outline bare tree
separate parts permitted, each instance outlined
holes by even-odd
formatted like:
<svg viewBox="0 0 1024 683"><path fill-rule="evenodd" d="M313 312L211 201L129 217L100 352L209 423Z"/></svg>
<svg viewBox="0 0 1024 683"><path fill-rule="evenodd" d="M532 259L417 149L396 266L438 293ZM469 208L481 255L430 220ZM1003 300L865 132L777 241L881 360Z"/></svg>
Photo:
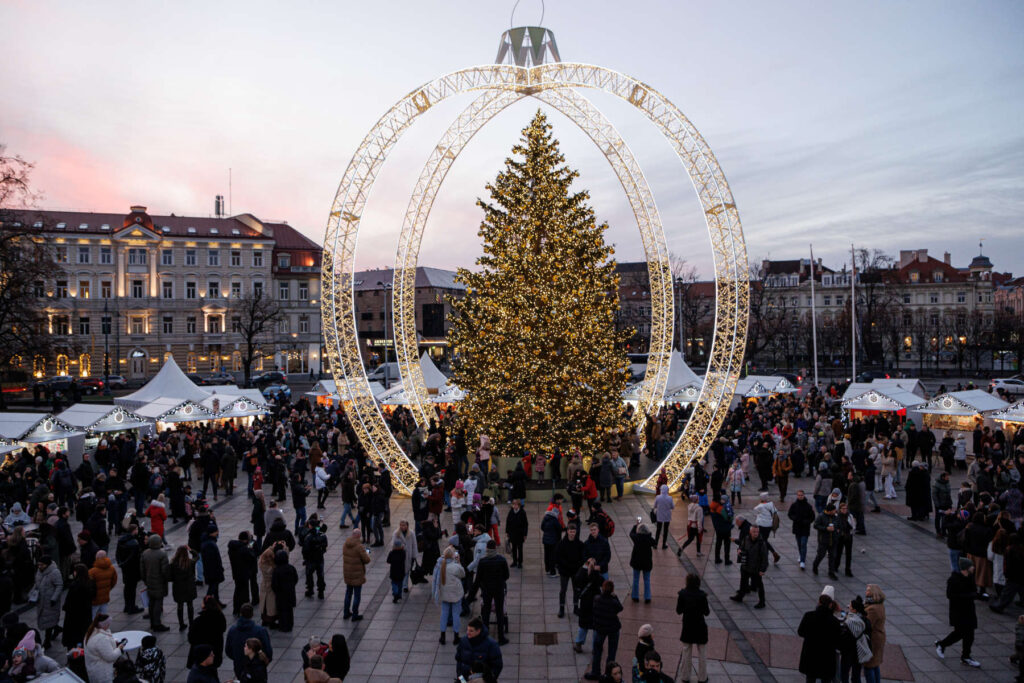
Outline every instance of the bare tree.
<svg viewBox="0 0 1024 683"><path fill-rule="evenodd" d="M699 272L695 266L690 265L684 257L672 253L670 260L674 291L674 306L678 318L673 336L675 338L682 328L678 337L679 347L685 353L687 341L691 339L702 338L711 331L709 323L713 317L712 311L715 295L708 296L701 284Z"/></svg>
<svg viewBox="0 0 1024 683"><path fill-rule="evenodd" d="M282 310L273 298L261 289L231 300L230 309L233 319L232 324L233 328L237 319L237 332L242 338L246 346L242 354L242 362L244 373L244 385L249 387L251 379L251 368L262 343L270 341L275 327L283 317Z"/></svg>
<svg viewBox="0 0 1024 683"><path fill-rule="evenodd" d="M884 346L880 337L880 325L887 309L897 301L897 293L892 285L891 275L894 264L894 259L881 250L861 248L855 251L855 262L859 276L857 290L857 319L859 343L865 352L868 362L877 363L884 363Z"/></svg>
<svg viewBox="0 0 1024 683"><path fill-rule="evenodd" d="M18 156L6 156L4 146L0 145L0 350L0 366L6 376L19 369L12 365L12 360L21 359L21 363L31 363L35 355L46 354L52 349L52 337L48 334L46 314L36 299L44 293L46 281L63 271L54 261L54 252L28 226L46 219L30 210L39 197L31 188L30 177L33 165ZM6 408L2 391L0 393L0 409Z"/></svg>

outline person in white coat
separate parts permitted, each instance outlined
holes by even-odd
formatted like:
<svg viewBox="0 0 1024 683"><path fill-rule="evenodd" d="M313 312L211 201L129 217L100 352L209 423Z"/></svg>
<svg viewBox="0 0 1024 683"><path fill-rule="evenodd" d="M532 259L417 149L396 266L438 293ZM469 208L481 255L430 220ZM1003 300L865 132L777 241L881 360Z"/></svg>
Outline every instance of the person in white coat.
<svg viewBox="0 0 1024 683"><path fill-rule="evenodd" d="M86 632L84 640L84 659L90 683L112 683L114 676L114 664L123 653L123 645L116 642L110 630L111 617L104 613L98 613L93 620Z"/></svg>
<svg viewBox="0 0 1024 683"><path fill-rule="evenodd" d="M330 475L326 470L322 462L314 469L314 486L317 492L317 505L318 509L324 509L326 500L329 493L328 483L330 479Z"/></svg>
<svg viewBox="0 0 1024 683"><path fill-rule="evenodd" d="M655 541L655 546L657 546L659 536L662 536L662 549L667 548L667 540L669 536L669 527L672 517L672 511L675 506L674 501L669 493L669 489L667 485L662 485L660 489L660 493L655 499L653 509L655 517L656 528Z"/></svg>
<svg viewBox="0 0 1024 683"><path fill-rule="evenodd" d="M760 503L753 508L755 515L755 525L759 527L761 535L764 537L768 550L772 554L775 564L779 562L780 556L768 540L773 528L774 516L778 514L778 510L773 503L769 501L767 491L760 493Z"/></svg>
<svg viewBox="0 0 1024 683"><path fill-rule="evenodd" d="M411 571L418 558L418 547L415 533L411 532L407 521L403 520L399 523L399 528L393 532L392 540L393 544L400 539L405 552L405 575L403 581L403 588L404 592L408 592L408 586Z"/></svg>
<svg viewBox="0 0 1024 683"><path fill-rule="evenodd" d="M445 644L446 638L447 625L450 619L452 624L453 636L453 642L457 645L459 641L461 603L464 595L463 580L466 574L464 569L459 560L458 552L455 547L450 545L445 549L442 559L435 567L433 581L433 597L440 605L440 634L439 643Z"/></svg>

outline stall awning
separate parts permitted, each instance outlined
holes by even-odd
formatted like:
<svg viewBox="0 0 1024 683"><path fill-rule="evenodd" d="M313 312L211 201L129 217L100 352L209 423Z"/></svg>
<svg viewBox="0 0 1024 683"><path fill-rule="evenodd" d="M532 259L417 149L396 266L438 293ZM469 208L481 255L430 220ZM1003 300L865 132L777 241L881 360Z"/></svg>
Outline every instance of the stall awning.
<svg viewBox="0 0 1024 683"><path fill-rule="evenodd" d="M436 395L430 399L435 403L443 404L446 403L453 403L461 401L465 398L466 392L454 384L450 384L444 388Z"/></svg>
<svg viewBox="0 0 1024 683"><path fill-rule="evenodd" d="M142 428L150 425L151 421L146 419L119 406L80 403L70 407L59 415L60 419L73 427L92 433L121 431Z"/></svg>
<svg viewBox="0 0 1024 683"><path fill-rule="evenodd" d="M246 397L237 397L225 406L221 404L221 409L216 415L217 418L232 418L241 417L260 416L269 414L269 410L264 406L256 404Z"/></svg>
<svg viewBox="0 0 1024 683"><path fill-rule="evenodd" d="M42 443L81 435L84 433L51 414L39 413L0 412L0 438L7 440L28 443Z"/></svg>
<svg viewBox="0 0 1024 683"><path fill-rule="evenodd" d="M156 421L168 423L201 421L215 419L217 415L211 410L194 401L169 398L155 400L143 406L136 411L139 415Z"/></svg>
<svg viewBox="0 0 1024 683"><path fill-rule="evenodd" d="M909 392L897 389L889 389L884 392L872 389L861 394L843 400L842 405L843 410L855 410L896 412L906 409L915 408L926 402L922 398Z"/></svg>
<svg viewBox="0 0 1024 683"><path fill-rule="evenodd" d="M844 392L842 399L844 400L861 395L870 390L875 390L887 394L891 391L901 391L911 393L923 399L925 395L924 387L918 379L910 378L897 378L895 379L879 379L866 383L851 383Z"/></svg>
<svg viewBox="0 0 1024 683"><path fill-rule="evenodd" d="M1024 400L1020 400L1001 410L992 413L988 416L994 420L1014 423L1024 423Z"/></svg>
<svg viewBox="0 0 1024 683"><path fill-rule="evenodd" d="M996 396L982 390L968 390L970 391L951 392L937 396L917 409L920 413L955 416L971 416L985 414L1007 408L1010 404Z"/></svg>

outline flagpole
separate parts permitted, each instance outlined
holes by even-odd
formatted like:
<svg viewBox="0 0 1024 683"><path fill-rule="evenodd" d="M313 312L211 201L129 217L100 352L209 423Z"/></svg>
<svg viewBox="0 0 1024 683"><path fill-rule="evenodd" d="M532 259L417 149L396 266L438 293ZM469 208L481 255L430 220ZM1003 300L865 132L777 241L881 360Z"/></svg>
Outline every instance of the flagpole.
<svg viewBox="0 0 1024 683"><path fill-rule="evenodd" d="M856 302L855 288L856 274L855 253L853 244L851 242L851 342L852 364L852 374L851 381L856 381L857 374L856 369L857 352L856 347L856 312L855 308Z"/></svg>
<svg viewBox="0 0 1024 683"><path fill-rule="evenodd" d="M813 253L813 245L810 245L810 253L811 265L810 269L811 283L811 305L812 327L813 366L814 374L814 387L818 388L818 357L817 346L816 323L816 308L815 285L815 265Z"/></svg>

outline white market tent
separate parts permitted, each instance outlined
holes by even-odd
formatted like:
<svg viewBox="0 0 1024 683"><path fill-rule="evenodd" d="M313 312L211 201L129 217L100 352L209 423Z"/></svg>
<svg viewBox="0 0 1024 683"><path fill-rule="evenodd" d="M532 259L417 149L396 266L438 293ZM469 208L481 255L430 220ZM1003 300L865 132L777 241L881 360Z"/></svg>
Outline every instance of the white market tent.
<svg viewBox="0 0 1024 683"><path fill-rule="evenodd" d="M149 429L152 425L151 421L146 419L119 406L96 404L77 403L64 411L57 417L69 425L89 433L112 432L123 431L135 429Z"/></svg>
<svg viewBox="0 0 1024 683"><path fill-rule="evenodd" d="M51 414L39 413L1 412L0 417L0 438L8 441L29 444L46 443L81 435L84 433Z"/></svg>
<svg viewBox="0 0 1024 683"><path fill-rule="evenodd" d="M842 410L848 414L848 419L857 419L881 413L891 413L905 417L917 425L921 425L921 415L918 408L927 402L921 397L908 391L896 387L882 390L878 389L870 389L857 396L844 397L842 401Z"/></svg>
<svg viewBox="0 0 1024 683"><path fill-rule="evenodd" d="M775 385L777 378L772 377L770 382L766 385L762 380L765 376L746 376L748 377L738 379L733 394L734 398L763 398L771 396L774 392L770 388Z"/></svg>
<svg viewBox="0 0 1024 683"><path fill-rule="evenodd" d="M425 351L420 358L420 365L426 387L431 394L435 393L448 384L448 379L437 367Z"/></svg>
<svg viewBox="0 0 1024 683"><path fill-rule="evenodd" d="M679 351L674 351L670 357L668 376L663 394L658 400L661 403L673 403L696 402L704 381L688 366ZM622 400L631 403L639 402L646 379L628 387L623 391Z"/></svg>
<svg viewBox="0 0 1024 683"><path fill-rule="evenodd" d="M114 403L128 409L137 411L142 407L159 399L172 398L181 401L189 400L198 403L209 396L210 392L204 390L192 382L179 367L171 355L165 362L160 371L139 390L126 396L113 399Z"/></svg>
<svg viewBox="0 0 1024 683"><path fill-rule="evenodd" d="M344 396L339 395L336 379L324 379L317 382L311 390L305 395L316 398L328 398L334 402L340 401L345 402L350 401L350 395L347 390ZM369 384L371 392L374 398L379 398L385 391L383 384L377 381L370 381Z"/></svg>
<svg viewBox="0 0 1024 683"><path fill-rule="evenodd" d="M918 379L910 378L896 378L892 379L878 379L868 383L851 383L844 392L842 400L859 396L870 390L876 390L881 392L902 391L911 393L921 398L925 398L925 390L923 385Z"/></svg>
<svg viewBox="0 0 1024 683"><path fill-rule="evenodd" d="M155 400L139 408L135 412L139 415L159 423L171 423L204 421L216 419L217 415L210 409L203 406L199 403L191 400L183 400L169 397Z"/></svg>
<svg viewBox="0 0 1024 683"><path fill-rule="evenodd" d="M410 405L411 401L402 383L400 382L375 397L382 405L393 406Z"/></svg>
<svg viewBox="0 0 1024 683"><path fill-rule="evenodd" d="M5 456L9 453L15 452L20 450L24 447L19 444L8 443L0 444L0 456Z"/></svg>
<svg viewBox="0 0 1024 683"><path fill-rule="evenodd" d="M440 404L453 403L461 401L465 398L466 392L456 385L450 384L431 398L432 402Z"/></svg>
<svg viewBox="0 0 1024 683"><path fill-rule="evenodd" d="M1002 424L1004 430L1009 429L1014 431L1024 427L1024 400L1020 400L1005 408L994 412L989 415L992 420Z"/></svg>
<svg viewBox="0 0 1024 683"><path fill-rule="evenodd" d="M964 416L972 417L978 415L985 415L989 413L1007 408L1010 404L997 396L982 390L969 390L967 391L951 392L937 396L926 403L917 410L923 414L931 414L963 417Z"/></svg>
<svg viewBox="0 0 1024 683"><path fill-rule="evenodd" d="M265 404L258 404L252 401L249 397L242 396L228 398L226 404L221 402L219 409L216 413L216 418L240 418L260 416L269 414L269 411ZM211 407L206 405L206 401L214 401L212 397L201 404L205 407Z"/></svg>

